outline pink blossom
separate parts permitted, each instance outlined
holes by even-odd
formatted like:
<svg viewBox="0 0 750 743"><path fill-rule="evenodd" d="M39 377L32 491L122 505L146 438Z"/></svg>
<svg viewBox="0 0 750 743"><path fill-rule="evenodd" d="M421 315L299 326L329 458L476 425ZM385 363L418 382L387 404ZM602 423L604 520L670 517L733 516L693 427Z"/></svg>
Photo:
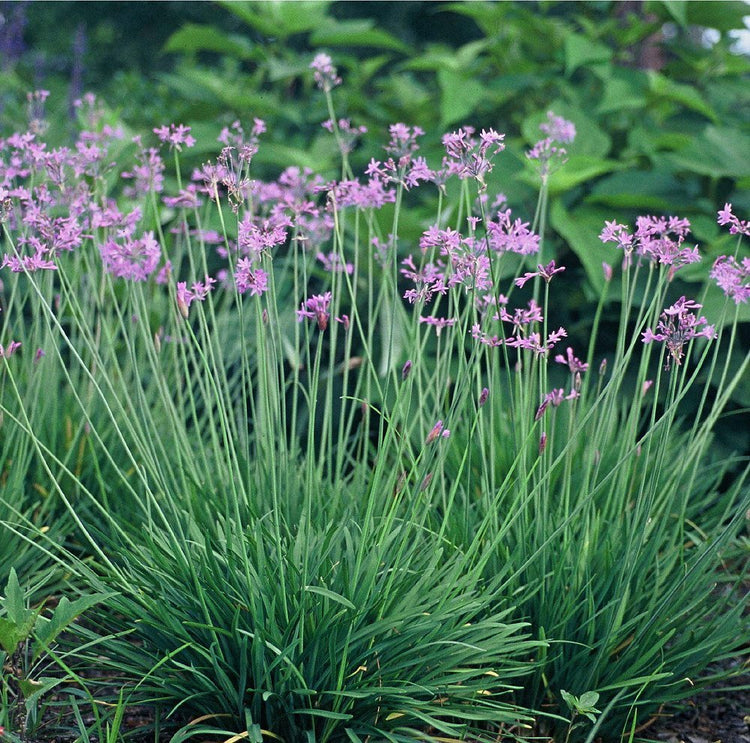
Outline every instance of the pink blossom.
<svg viewBox="0 0 750 743"><path fill-rule="evenodd" d="M316 319L319 330L324 331L327 327L330 314L329 309L332 297L332 295L330 291L322 295L314 295L304 301L297 312L297 318L300 323L305 319Z"/></svg>

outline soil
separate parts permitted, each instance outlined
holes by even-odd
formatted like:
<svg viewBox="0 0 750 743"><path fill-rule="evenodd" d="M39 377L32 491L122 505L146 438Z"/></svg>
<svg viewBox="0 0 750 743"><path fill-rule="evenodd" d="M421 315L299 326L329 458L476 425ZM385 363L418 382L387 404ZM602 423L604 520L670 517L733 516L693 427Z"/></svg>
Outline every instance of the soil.
<svg viewBox="0 0 750 743"><path fill-rule="evenodd" d="M746 659L743 664L746 671L744 678L739 676L724 682L720 689L704 691L684 704L682 709L670 713L664 712L653 720L638 733L639 740L659 741L669 743L750 743L750 659Z"/></svg>

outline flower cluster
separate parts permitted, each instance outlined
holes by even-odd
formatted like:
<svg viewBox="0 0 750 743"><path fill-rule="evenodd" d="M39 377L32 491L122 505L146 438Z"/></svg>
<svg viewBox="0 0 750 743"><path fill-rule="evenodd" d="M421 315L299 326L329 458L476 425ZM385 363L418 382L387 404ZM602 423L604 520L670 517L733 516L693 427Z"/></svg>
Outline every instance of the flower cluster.
<svg viewBox="0 0 750 743"><path fill-rule="evenodd" d="M614 221L607 221L599 237L603 243L611 242L616 243L617 247L623 250L625 255L624 266L628 267L631 263L633 254L651 262L670 266L670 277L682 266L700 261L700 257L697 247L688 248L683 245L690 228L689 220L671 216L669 217L642 216L637 218L635 232L631 233L627 227Z"/></svg>
<svg viewBox="0 0 750 743"><path fill-rule="evenodd" d="M732 298L736 304L745 303L750 299L750 258L744 257L741 262L732 256L721 256L716 259L709 276L715 280L726 296Z"/></svg>
<svg viewBox="0 0 750 743"><path fill-rule="evenodd" d="M340 85L342 81L338 74L336 69L333 64L330 56L324 53L317 53L309 67L313 70L315 82L319 89L328 92L334 87Z"/></svg>
<svg viewBox="0 0 750 743"><path fill-rule="evenodd" d="M547 121L539 125L540 130L548 136L536 142L526 154L527 158L538 163L540 175L544 178L553 170L553 166L559 166L567 160L567 150L559 145L573 142L576 136L576 128L573 123L555 114L551 111L547 112Z"/></svg>
<svg viewBox="0 0 750 743"><path fill-rule="evenodd" d="M699 309L703 306L683 296L673 305L662 312L655 333L649 327L642 335L643 344L654 342L663 342L668 353L664 369L669 369L672 359L677 366L681 364L684 346L688 341L700 337L711 339L716 338L716 332L714 326L708 325L705 317L695 315L691 310Z"/></svg>

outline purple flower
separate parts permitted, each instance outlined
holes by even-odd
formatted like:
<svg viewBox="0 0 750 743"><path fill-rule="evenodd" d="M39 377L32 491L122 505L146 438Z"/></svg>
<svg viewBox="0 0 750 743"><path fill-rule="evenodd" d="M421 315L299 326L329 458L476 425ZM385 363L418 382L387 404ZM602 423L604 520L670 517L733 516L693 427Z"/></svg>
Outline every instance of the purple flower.
<svg viewBox="0 0 750 743"><path fill-rule="evenodd" d="M486 188L485 176L492 170L492 158L506 147L503 142L505 136L492 129L481 131L479 142L473 137L475 131L473 127L465 127L454 132L443 134L442 141L448 157L444 159L444 169L447 175L455 175L461 179L475 178L480 186L480 191Z"/></svg>
<svg viewBox="0 0 750 743"><path fill-rule="evenodd" d="M453 327L457 321L456 319L446 318L441 318L430 316L419 316L419 323L433 326L436 330L436 334L439 336L442 329L446 327Z"/></svg>
<svg viewBox="0 0 750 743"><path fill-rule="evenodd" d="M156 148L140 149L137 157L138 163L132 171L121 173L122 178L134 180L134 186L123 189L128 196L137 197L145 195L153 191L158 193L162 191L164 178L163 173L165 168L164 163Z"/></svg>
<svg viewBox="0 0 750 743"><path fill-rule="evenodd" d="M429 433L425 441L425 445L428 445L440 437L444 438L448 438L450 435L450 430L444 428L443 420L438 420Z"/></svg>
<svg viewBox="0 0 750 743"><path fill-rule="evenodd" d="M162 143L168 143L171 149L181 151L183 146L187 148L191 148L195 145L196 139L190 134L191 128L181 124L179 125L171 124L168 126L164 126L152 129Z"/></svg>
<svg viewBox="0 0 750 743"><path fill-rule="evenodd" d="M330 56L324 53L318 53L314 58L310 66L314 73L314 80L319 89L327 92L342 82L341 78L338 76L336 68L334 67Z"/></svg>
<svg viewBox="0 0 750 743"><path fill-rule="evenodd" d="M553 111L547 111L547 122L539 125L540 130L552 139L562 143L569 143L573 142L576 136L576 128L573 122L566 120L562 117L555 115Z"/></svg>
<svg viewBox="0 0 750 743"><path fill-rule="evenodd" d="M642 343L647 344L655 341L664 343L669 354L666 360L665 369L669 369L672 358L676 365L680 365L683 354L684 343L701 336L711 340L717 336L714 326L708 325L705 317L698 317L689 310L700 309L702 305L687 299L683 296L673 305L661 313L655 334L649 327L642 335Z"/></svg>
<svg viewBox="0 0 750 743"><path fill-rule="evenodd" d="M338 253L332 252L327 255L320 252L316 256L317 260L321 262L325 270L330 273L345 273L349 275L353 274L354 268L353 263L345 262Z"/></svg>
<svg viewBox="0 0 750 743"><path fill-rule="evenodd" d="M573 375L587 371L589 367L588 363L581 362L578 358L574 356L572 348L568 347L566 349L566 357L561 354L556 355L554 360L558 363L567 364L570 371Z"/></svg>
<svg viewBox="0 0 750 743"><path fill-rule="evenodd" d="M670 266L670 276L682 266L700 261L700 256L696 247L688 248L683 246L684 241L689 232L690 224L688 220L675 217L642 216L637 218L635 231L632 235L626 226L614 222L607 222L599 237L602 242L615 242L625 253L625 266L630 265L632 253L644 257L651 262Z"/></svg>
<svg viewBox="0 0 750 743"><path fill-rule="evenodd" d="M300 323L305 319L316 319L319 330L323 331L327 328L328 320L330 316L329 308L332 296L330 291L322 295L313 295L302 303L299 310L297 310L297 318Z"/></svg>
<svg viewBox="0 0 750 743"><path fill-rule="evenodd" d="M140 238L125 237L121 243L111 238L100 246L100 252L105 269L114 276L137 281L145 281L157 268L161 255L161 249L152 232L147 232Z"/></svg>
<svg viewBox="0 0 750 743"><path fill-rule="evenodd" d="M487 237L490 248L498 253L511 252L526 255L539 252L540 237L529 230L529 225L520 219L511 221L511 210L507 209L498 213L496 220L492 220L487 223Z"/></svg>
<svg viewBox="0 0 750 743"><path fill-rule="evenodd" d="M526 337L521 336L510 338L505 341L506 345L532 351L538 356L546 356L548 353L562 338L567 337L567 332L561 327L557 330L551 332L543 342L540 333L536 332L531 333Z"/></svg>
<svg viewBox="0 0 750 743"><path fill-rule="evenodd" d="M750 297L750 258L744 258L740 264L734 256L721 256L716 259L709 276L714 279L726 296L731 298L738 304L747 302Z"/></svg>
<svg viewBox="0 0 750 743"><path fill-rule="evenodd" d="M28 256L12 256L4 254L0 269L7 266L13 273L33 272L40 270L58 270L54 262L45 258L42 250L37 250L34 255Z"/></svg>
<svg viewBox="0 0 750 743"><path fill-rule="evenodd" d="M268 290L268 277L265 271L259 268L255 268L253 261L246 257L243 257L238 260L234 274L235 283L238 291L241 293L250 292L251 296L259 296Z"/></svg>
<svg viewBox="0 0 750 743"><path fill-rule="evenodd" d="M22 346L21 342L11 341L5 348L0 344L0 358L9 358Z"/></svg>
<svg viewBox="0 0 750 743"><path fill-rule="evenodd" d="M553 260L545 266L538 264L536 272L526 272L523 277L520 277L515 280L515 284L520 288L524 286L527 281L534 277L538 276L544 279L546 283L550 282L552 277L557 273L565 271L565 267L556 267L556 262Z"/></svg>
<svg viewBox="0 0 750 743"><path fill-rule="evenodd" d="M176 292L176 300L181 313L185 317L187 317L189 305L194 301L204 301L216 282L216 279L206 275L204 282L194 282L188 290L186 282L178 282Z"/></svg>
<svg viewBox="0 0 750 743"><path fill-rule="evenodd" d="M536 412L534 420L536 421L540 420L547 408L551 405L554 407L558 407L565 400L572 400L577 398L581 395L575 390L571 390L566 396L563 388L556 388L545 395L542 402Z"/></svg>
<svg viewBox="0 0 750 743"><path fill-rule="evenodd" d="M729 224L730 226L729 230L730 234L738 234L750 236L750 221L740 220L732 213L732 204L726 202L724 208L718 212L718 224L723 226Z"/></svg>

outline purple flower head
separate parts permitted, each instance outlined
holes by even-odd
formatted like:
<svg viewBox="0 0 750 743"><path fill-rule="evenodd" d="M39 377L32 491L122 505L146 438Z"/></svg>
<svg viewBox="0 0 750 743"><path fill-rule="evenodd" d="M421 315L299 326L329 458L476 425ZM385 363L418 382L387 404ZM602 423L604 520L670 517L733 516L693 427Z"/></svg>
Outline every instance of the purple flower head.
<svg viewBox="0 0 750 743"><path fill-rule="evenodd" d="M302 303L299 310L297 310L297 318L300 323L306 318L316 320L319 330L324 331L327 327L330 315L329 308L331 302L332 296L330 291L322 295L313 295Z"/></svg>
<svg viewBox="0 0 750 743"><path fill-rule="evenodd" d="M52 261L44 257L44 252L38 249L33 255L25 256L12 256L8 254L4 254L0 268L8 267L11 271L15 273L34 272L40 270L57 270L56 264Z"/></svg>
<svg viewBox="0 0 750 743"><path fill-rule="evenodd" d="M540 333L536 332L531 333L526 337L519 336L510 338L505 341L506 345L532 351L538 356L546 356L548 353L562 338L567 337L567 332L561 327L557 330L551 332L543 342Z"/></svg>
<svg viewBox="0 0 750 743"><path fill-rule="evenodd" d="M450 430L444 428L443 420L438 420L429 433L425 441L425 445L428 445L440 437L444 438L448 438L450 435Z"/></svg>
<svg viewBox="0 0 750 743"><path fill-rule="evenodd" d="M633 253L654 263L670 266L670 276L682 266L700 261L700 256L696 247L689 248L682 246L689 232L690 224L688 220L675 217L667 217L642 216L637 218L635 232L631 234L626 226L613 222L607 222L599 237L602 242L613 242L625 252L625 267L630 265Z"/></svg>
<svg viewBox="0 0 750 743"><path fill-rule="evenodd" d="M577 398L580 396L578 392L573 390L565 396L564 388L557 388L546 394L536 412L534 420L536 421L540 420L549 406L558 407L565 400L572 400Z"/></svg>
<svg viewBox="0 0 750 743"><path fill-rule="evenodd" d="M397 123L389 126L390 139L384 150L392 157L398 160L405 157L411 157L419 148L417 142L417 138L423 135L425 131L418 127L410 127L402 123Z"/></svg>
<svg viewBox="0 0 750 743"><path fill-rule="evenodd" d="M726 202L724 208L718 212L718 216L717 221L720 226L730 225L729 230L730 234L740 234L746 236L750 236L750 221L741 220L732 213L732 204Z"/></svg>
<svg viewBox="0 0 750 743"><path fill-rule="evenodd" d="M655 334L649 327L642 335L642 343L647 344L655 341L663 342L668 353L664 369L669 369L672 359L678 367L682 361L684 343L701 336L711 340L717 336L714 326L708 325L705 317L695 315L691 310L700 309L702 305L687 299L683 296L673 305L661 313Z"/></svg>
<svg viewBox="0 0 750 743"><path fill-rule="evenodd" d="M736 304L745 303L750 299L750 258L746 257L740 263L734 256L721 256L716 259L709 276L715 280L726 296L732 298Z"/></svg>
<svg viewBox="0 0 750 743"><path fill-rule="evenodd" d="M331 57L324 53L318 53L314 58L310 66L314 73L314 80L319 89L327 92L339 85L342 81L332 63Z"/></svg>
<svg viewBox="0 0 750 743"><path fill-rule="evenodd" d="M165 125L161 127L152 129L161 142L169 144L170 148L181 152L183 146L187 148L191 148L195 145L196 139L190 134L191 128L181 124L179 125L171 124L168 126Z"/></svg>
<svg viewBox="0 0 750 743"><path fill-rule="evenodd" d="M562 117L555 115L553 111L547 111L547 122L539 125L539 129L551 139L563 143L569 143L573 142L576 136L576 128L573 122L566 120Z"/></svg>
<svg viewBox="0 0 750 743"><path fill-rule="evenodd" d="M140 238L125 236L120 243L114 239L109 239L100 246L100 253L105 269L114 276L136 281L145 281L157 268L161 255L161 249L152 232L147 232Z"/></svg>
<svg viewBox="0 0 750 743"><path fill-rule="evenodd" d="M317 260L322 263L324 270L330 273L345 273L349 275L353 274L354 268L353 264L349 262L345 262L338 253L332 252L326 255L319 251L316 256Z"/></svg>
<svg viewBox="0 0 750 743"><path fill-rule="evenodd" d="M438 336L439 336L443 328L448 327L452 327L457 323L456 319L448 318L442 318L431 316L419 316L419 324L426 324L434 327Z"/></svg>
<svg viewBox="0 0 750 743"><path fill-rule="evenodd" d="M488 399L489 395L489 388L484 387L481 391L478 402L480 407L484 406Z"/></svg>
<svg viewBox="0 0 750 743"><path fill-rule="evenodd" d="M21 342L11 341L6 347L0 346L0 358L9 358L22 346Z"/></svg>
<svg viewBox="0 0 750 743"><path fill-rule="evenodd" d="M525 273L523 277L515 278L515 284L520 288L524 286L526 282L533 278L538 276L544 279L546 283L549 283L554 275L564 271L566 267L556 267L556 262L553 260L545 266L538 264L537 271Z"/></svg>
<svg viewBox="0 0 750 743"><path fill-rule="evenodd" d="M259 268L255 267L253 262L248 257L243 257L238 260L234 274L235 283L238 291L241 293L250 292L251 296L259 296L268 290L268 276L266 272Z"/></svg>
<svg viewBox="0 0 750 743"><path fill-rule="evenodd" d="M556 355L554 360L558 363L567 364L569 369L572 374L579 374L588 370L589 366L587 363L581 362L578 358L574 356L572 348L568 347L566 349L566 357L561 354Z"/></svg>
<svg viewBox="0 0 750 743"><path fill-rule="evenodd" d="M164 178L163 173L165 167L157 148L140 149L136 157L139 163L130 171L124 172L120 175L126 179L132 179L135 184L131 187L127 187L124 191L127 196L138 197L154 192L158 193L162 191Z"/></svg>
<svg viewBox="0 0 750 743"><path fill-rule="evenodd" d="M248 213L240 223L238 230L238 248L241 253L252 257L257 260L264 254L269 254L274 247L284 244L287 238L287 233L283 226L273 224L268 220L264 220L260 225L256 224L252 216Z"/></svg>
<svg viewBox="0 0 750 743"><path fill-rule="evenodd" d="M186 282L178 282L176 292L176 300L181 313L186 318L190 304L194 301L204 301L216 282L216 279L206 275L204 282L195 281L188 290Z"/></svg>
<svg viewBox="0 0 750 743"><path fill-rule="evenodd" d="M478 142L473 136L475 131L473 127L465 127L453 132L443 135L442 140L447 156L443 161L444 169L448 175L455 175L461 179L474 178L479 184L482 191L486 188L486 174L492 170L492 158L506 147L503 142L505 136L492 129L482 131Z"/></svg>
<svg viewBox="0 0 750 743"><path fill-rule="evenodd" d="M490 248L497 253L512 252L525 255L537 253L539 249L540 237L529 230L529 224L524 222L519 218L511 222L511 210L507 209L498 213L496 220L492 220L487 223L487 238Z"/></svg>

